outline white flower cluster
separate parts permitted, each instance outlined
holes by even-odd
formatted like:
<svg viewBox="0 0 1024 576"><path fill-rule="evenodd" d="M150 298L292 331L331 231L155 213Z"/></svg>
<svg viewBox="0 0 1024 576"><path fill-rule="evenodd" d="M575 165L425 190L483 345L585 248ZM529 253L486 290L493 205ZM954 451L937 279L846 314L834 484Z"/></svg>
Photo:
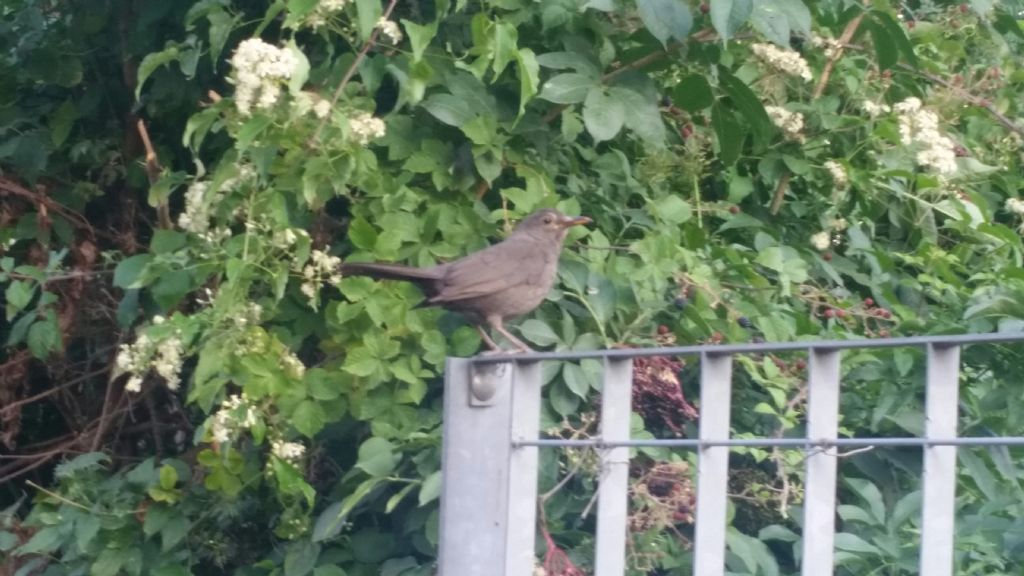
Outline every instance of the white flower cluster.
<svg viewBox="0 0 1024 576"><path fill-rule="evenodd" d="M286 228L282 230L275 230L272 239L272 245L277 248L284 250L290 250L296 243L300 237L308 238L308 234L305 230L298 228Z"/></svg>
<svg viewBox="0 0 1024 576"><path fill-rule="evenodd" d="M249 38L240 43L230 60L234 71L233 79L236 85L235 104L242 116L251 116L253 106L259 109L268 109L278 102L281 92L281 83L287 81L295 71L297 60L288 48L280 48L264 42L258 38Z"/></svg>
<svg viewBox="0 0 1024 576"><path fill-rule="evenodd" d="M831 176L836 187L845 189L848 184L848 175L844 166L835 160L829 160L824 163L824 166Z"/></svg>
<svg viewBox="0 0 1024 576"><path fill-rule="evenodd" d="M241 164L237 175L222 182L214 193L210 195L210 183L198 180L189 185L185 195L185 210L178 216L178 225L183 229L201 236L210 243L216 243L231 235L230 229L224 228L209 229L213 211L221 202L227 193L255 179L257 175L254 167L248 164Z"/></svg>
<svg viewBox="0 0 1024 576"><path fill-rule="evenodd" d="M867 113L870 118L875 118L883 114L887 114L891 112L891 107L887 104L883 103L879 104L870 100L866 100L862 102L862 109Z"/></svg>
<svg viewBox="0 0 1024 576"><path fill-rule="evenodd" d="M254 302L249 302L244 308L241 313L231 316L236 326L243 329L252 324L258 325L262 317L263 309L261 305Z"/></svg>
<svg viewBox="0 0 1024 576"><path fill-rule="evenodd" d="M386 36L390 39L391 43L396 45L402 41L403 37L402 33L397 23L389 20L382 16L377 22L376 27L380 30L382 34Z"/></svg>
<svg viewBox="0 0 1024 576"><path fill-rule="evenodd" d="M126 391L140 393L144 375L151 369L155 370L165 381L167 387L173 391L179 388L181 381L180 376L183 360L183 345L179 336L172 336L156 342L152 340L145 334L141 334L134 344L121 344L115 360L116 374L130 373L131 375L125 386ZM163 318L156 315L153 319L153 324L162 324Z"/></svg>
<svg viewBox="0 0 1024 576"><path fill-rule="evenodd" d="M331 109L331 105L330 101L316 94L306 91L300 91L293 99L292 104L299 117L312 112L316 118L321 119L326 118L330 113Z"/></svg>
<svg viewBox="0 0 1024 576"><path fill-rule="evenodd" d="M385 136L386 129L385 124L381 119L377 118L366 112L360 111L353 113L349 119L348 124L349 130L353 139L361 145L367 145L371 140Z"/></svg>
<svg viewBox="0 0 1024 576"><path fill-rule="evenodd" d="M804 118L802 114L798 112L792 112L783 107L775 106L766 106L765 109L769 117L774 124L785 133L786 137L790 139L802 142L804 138L802 134L804 126Z"/></svg>
<svg viewBox="0 0 1024 576"><path fill-rule="evenodd" d="M811 244L816 250L823 251L827 250L831 244L831 236L829 232L825 231L821 231L811 236L810 241Z"/></svg>
<svg viewBox="0 0 1024 576"><path fill-rule="evenodd" d="M288 352L281 359L281 364L288 373L295 378L302 378L305 372L306 368L302 362L294 353Z"/></svg>
<svg viewBox="0 0 1024 576"><path fill-rule="evenodd" d="M320 0L315 7L309 14L306 19L306 23L315 30L326 24L328 18L340 11L349 3L349 0Z"/></svg>
<svg viewBox="0 0 1024 576"><path fill-rule="evenodd" d="M258 423L257 413L244 394L240 395L235 394L229 397L221 404L220 408L213 417L213 423L211 429L211 435L217 443L226 443L231 441L233 435L241 431L249 429Z"/></svg>
<svg viewBox="0 0 1024 576"><path fill-rule="evenodd" d="M841 47L841 45L838 40L832 38L820 36L816 34L812 34L810 42L813 47L818 48L823 48L823 52L826 58L832 59L838 54Z"/></svg>
<svg viewBox="0 0 1024 576"><path fill-rule="evenodd" d="M894 109L899 115L899 126L902 144L917 148L916 160L919 164L933 169L942 176L951 176L957 172L955 143L939 131L939 117L934 112L924 109L921 101L915 97L910 97L895 105Z"/></svg>
<svg viewBox="0 0 1024 576"><path fill-rule="evenodd" d="M1016 215L1020 216L1024 216L1024 200L1017 198L1008 198L1005 203L1005 209L1010 212Z"/></svg>
<svg viewBox="0 0 1024 576"><path fill-rule="evenodd" d="M773 44L763 43L752 44L752 50L756 58L770 68L781 73L808 81L812 81L812 74L807 62L800 54L792 50L779 47Z"/></svg>
<svg viewBox="0 0 1024 576"><path fill-rule="evenodd" d="M273 455L283 460L293 463L298 463L304 455L306 450L303 444L295 442L287 442L280 440L274 440L271 445Z"/></svg>
<svg viewBox="0 0 1024 576"><path fill-rule="evenodd" d="M315 306L319 285L325 281L337 285L342 279L339 269L341 264L340 258L331 255L324 251L318 250L312 250L309 263L303 268L303 276L305 280L301 287L302 293L309 298L311 306Z"/></svg>

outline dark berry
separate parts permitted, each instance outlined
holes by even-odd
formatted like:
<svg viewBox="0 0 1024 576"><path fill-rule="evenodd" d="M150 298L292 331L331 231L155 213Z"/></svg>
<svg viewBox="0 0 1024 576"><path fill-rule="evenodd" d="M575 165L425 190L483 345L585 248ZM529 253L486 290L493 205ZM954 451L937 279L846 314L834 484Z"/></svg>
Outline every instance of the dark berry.
<svg viewBox="0 0 1024 576"><path fill-rule="evenodd" d="M883 318L887 319L891 318L892 314L889 310L885 309L882 309L881 312L880 312Z"/></svg>
<svg viewBox="0 0 1024 576"><path fill-rule="evenodd" d="M821 255L822 259L826 261L827 262L832 260L832 253L828 252L826 252Z"/></svg>
<svg viewBox="0 0 1024 576"><path fill-rule="evenodd" d="M886 338L890 337L890 332L887 330L883 329L878 332L879 337L884 338Z"/></svg>
<svg viewBox="0 0 1024 576"><path fill-rule="evenodd" d="M969 6L965 3L959 5L959 9L961 13L965 14L969 12Z"/></svg>
<svg viewBox="0 0 1024 576"><path fill-rule="evenodd" d="M881 75L883 79L890 79L892 75L892 71L890 70L884 70Z"/></svg>
<svg viewBox="0 0 1024 576"><path fill-rule="evenodd" d="M683 125L680 130L681 137L685 139L689 139L693 135L694 131L693 125L688 123Z"/></svg>
<svg viewBox="0 0 1024 576"><path fill-rule="evenodd" d="M729 208L729 212L732 214L737 214L741 211L740 210L739 206L735 205L731 205Z"/></svg>
<svg viewBox="0 0 1024 576"><path fill-rule="evenodd" d="M699 9L702 14L708 14L710 10L710 5L706 2L700 4Z"/></svg>
<svg viewBox="0 0 1024 576"><path fill-rule="evenodd" d="M674 299L673 305L678 309L683 309L687 306L688 302L688 298L680 296Z"/></svg>
<svg viewBox="0 0 1024 576"><path fill-rule="evenodd" d="M752 327L753 325L750 319L744 316L740 316L737 321L740 326L748 329Z"/></svg>
<svg viewBox="0 0 1024 576"><path fill-rule="evenodd" d="M847 315L847 311L843 309L837 309L835 313L838 318L845 318Z"/></svg>
<svg viewBox="0 0 1024 576"><path fill-rule="evenodd" d="M864 299L864 305L868 307L873 307L875 303L873 299L869 297Z"/></svg>
<svg viewBox="0 0 1024 576"><path fill-rule="evenodd" d="M833 318L835 315L835 310L830 308L825 310L824 310L823 314L825 318Z"/></svg>
<svg viewBox="0 0 1024 576"><path fill-rule="evenodd" d="M670 329L665 325L658 325L657 330L658 334L663 336L669 333Z"/></svg>
<svg viewBox="0 0 1024 576"><path fill-rule="evenodd" d="M915 26L915 21L911 20L910 20L906 22L906 25L908 29L913 29Z"/></svg>
<svg viewBox="0 0 1024 576"><path fill-rule="evenodd" d="M796 363L796 368L799 370L803 370L805 369L807 365L805 360L801 359L798 359Z"/></svg>

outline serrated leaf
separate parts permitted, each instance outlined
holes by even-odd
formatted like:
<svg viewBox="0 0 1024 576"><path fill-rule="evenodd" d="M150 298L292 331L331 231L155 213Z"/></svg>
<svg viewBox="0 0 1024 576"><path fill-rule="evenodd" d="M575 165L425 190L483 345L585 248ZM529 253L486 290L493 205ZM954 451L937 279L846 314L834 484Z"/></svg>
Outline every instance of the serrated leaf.
<svg viewBox="0 0 1024 576"><path fill-rule="evenodd" d="M623 102L615 95L600 87L594 87L587 95L584 101L583 114L584 124L595 141L599 142L613 138L620 132L625 120L625 110Z"/></svg>
<svg viewBox="0 0 1024 576"><path fill-rule="evenodd" d="M715 29L725 43L732 38L742 27L750 17L753 10L753 0L715 0L710 3L710 18Z"/></svg>
<svg viewBox="0 0 1024 576"><path fill-rule="evenodd" d="M548 101L560 104L572 104L583 102L589 93L596 85L596 80L590 76L577 73L566 73L557 75L551 78L544 84L539 97Z"/></svg>
<svg viewBox="0 0 1024 576"><path fill-rule="evenodd" d="M441 471L438 470L429 475L423 482L421 486L418 498L419 506L423 506L438 498L440 494L442 477Z"/></svg>
<svg viewBox="0 0 1024 576"><path fill-rule="evenodd" d="M388 475L395 469L401 457L393 452L394 447L388 440L377 437L371 437L360 446L356 466L374 477L383 477Z"/></svg>
<svg viewBox="0 0 1024 576"><path fill-rule="evenodd" d="M145 268L153 258L148 254L139 254L128 258L120 262L115 269L113 277L113 282L114 286L125 289L142 287L141 276Z"/></svg>
<svg viewBox="0 0 1024 576"><path fill-rule="evenodd" d="M528 319L520 326L519 331L525 339L535 344L542 346L547 346L559 343L560 340L556 333L545 323L535 319Z"/></svg>
<svg viewBox="0 0 1024 576"><path fill-rule="evenodd" d="M714 102L714 96L710 85L703 74L688 74L672 89L672 99L674 104L689 112L697 112L711 106Z"/></svg>
<svg viewBox="0 0 1024 576"><path fill-rule="evenodd" d="M457 127L461 127L472 119L475 115L463 100L451 94L434 94L429 97L419 105L425 109L438 120L446 124Z"/></svg>
<svg viewBox="0 0 1024 576"><path fill-rule="evenodd" d="M680 0L637 0L636 3L639 15L647 30L662 44L666 45L670 39L681 40L685 39L692 27L693 23L692 15L687 5Z"/></svg>

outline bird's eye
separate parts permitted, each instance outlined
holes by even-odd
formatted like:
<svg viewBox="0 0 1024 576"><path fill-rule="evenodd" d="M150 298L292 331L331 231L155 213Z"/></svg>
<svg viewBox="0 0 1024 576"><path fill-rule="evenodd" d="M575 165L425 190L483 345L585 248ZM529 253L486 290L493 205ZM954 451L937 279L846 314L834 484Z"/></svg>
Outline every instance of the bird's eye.
<svg viewBox="0 0 1024 576"><path fill-rule="evenodd" d="M543 222L546 224L551 224L552 222L552 218L549 216L548 216L544 218Z"/></svg>

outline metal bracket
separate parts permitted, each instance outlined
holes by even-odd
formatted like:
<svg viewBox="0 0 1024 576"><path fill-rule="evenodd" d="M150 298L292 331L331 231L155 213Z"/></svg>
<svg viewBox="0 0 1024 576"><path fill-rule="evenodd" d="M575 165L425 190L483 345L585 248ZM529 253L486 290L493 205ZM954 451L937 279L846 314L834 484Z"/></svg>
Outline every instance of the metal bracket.
<svg viewBox="0 0 1024 576"><path fill-rule="evenodd" d="M513 366L513 362L499 362L501 363L471 364L469 368L470 372L469 385L470 390L469 399L469 405L475 407L482 407L494 405L507 393L511 385Z"/></svg>

